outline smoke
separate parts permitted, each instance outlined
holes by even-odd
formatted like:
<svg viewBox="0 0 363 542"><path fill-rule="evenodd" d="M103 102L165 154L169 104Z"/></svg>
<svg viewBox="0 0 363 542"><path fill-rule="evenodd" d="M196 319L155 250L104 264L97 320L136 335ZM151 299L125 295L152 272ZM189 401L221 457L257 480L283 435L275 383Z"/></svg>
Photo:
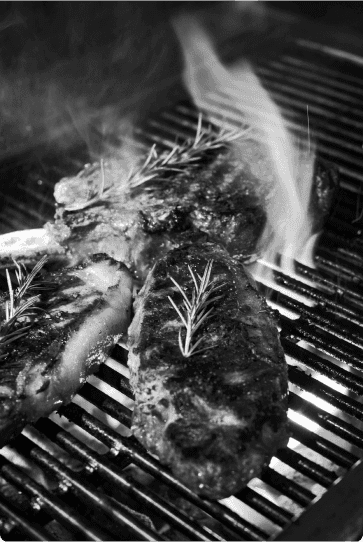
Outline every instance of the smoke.
<svg viewBox="0 0 363 542"><path fill-rule="evenodd" d="M5 2L0 8L0 158L40 144L58 145L65 150L79 142L86 142L92 155L100 152L91 133L96 131L102 137L119 131L124 118L134 123L167 102L180 70L177 60L177 45L169 22L170 12L174 9L169 2L150 3L142 2Z"/></svg>
<svg viewBox="0 0 363 542"><path fill-rule="evenodd" d="M180 95L180 76L182 68L182 57L170 20L179 11L186 13L202 12L205 23L219 41L238 33L242 19L252 30L258 24L263 31L263 18L255 16L261 3L251 2L239 2L237 7L229 2L200 3L196 2L2 2L0 6L0 159L39 146L50 145L66 151L80 142L87 144L92 158L98 159L101 153L99 140L121 135L124 118L130 124L141 122L152 113L177 100Z"/></svg>
<svg viewBox="0 0 363 542"><path fill-rule="evenodd" d="M314 156L312 149L299 149L297 143L287 129L280 111L260 82L251 65L245 58L241 60L230 69L223 65L210 38L196 18L183 15L175 19L175 29L180 41L185 61L184 80L192 98L199 109L207 111L212 104L222 99L233 112L234 118L243 125L250 126L251 140L246 143L238 140L233 144L235 153L243 163L248 157L248 147L258 145L264 157L265 173L258 175L261 184L269 186L269 195L266 202L267 226L263 237L268 259L273 262L280 253L288 258L282 258L282 266L292 273L292 260L300 256L311 237L312 231L312 223L309 213L309 205L313 174Z"/></svg>

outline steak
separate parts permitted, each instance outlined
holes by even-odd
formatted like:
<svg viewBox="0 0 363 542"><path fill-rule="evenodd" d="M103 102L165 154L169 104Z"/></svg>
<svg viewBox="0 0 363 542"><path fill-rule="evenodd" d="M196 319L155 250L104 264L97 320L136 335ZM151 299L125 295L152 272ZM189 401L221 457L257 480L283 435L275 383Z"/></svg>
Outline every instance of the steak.
<svg viewBox="0 0 363 542"><path fill-rule="evenodd" d="M200 239L207 238L224 246L239 261L247 262L256 257L256 245L265 225L264 199L267 189L247 168L232 157L232 153L225 150L214 157L205 157L201 167L179 173L171 172L167 177L147 183L138 190L124 192L85 209L70 211L65 207L60 206L54 223L47 224L47 230L53 238L71 254L76 260L98 251L105 252L111 256L122 261L144 281L156 258L185 243L188 238ZM68 179L56 188L55 194L60 203L75 200L75 195L81 192L79 185L81 181L78 176L77 180ZM105 164L105 177L116 178L115 170L119 169L121 175L126 173L116 161ZM98 178L100 171L90 168L90 177ZM91 182L85 171L82 181L87 187Z"/></svg>
<svg viewBox="0 0 363 542"><path fill-rule="evenodd" d="M46 225L47 232L76 261L95 252L104 252L125 263L143 281L157 257L165 255L169 250L181 246L190 239L202 241L207 240L224 246L230 255L240 262L247 264L254 261L265 248L260 240L266 224L266 203L273 193L274 180L263 159L256 143L248 141L243 144L246 151L243 160L231 149L219 149L218 153L204 156L197 168L186 168L180 172L169 171L143 185L137 190L130 190L122 176L126 177L124 166L120 161L114 160L104 165L104 175L111 187L120 186L119 191L105 200L80 210L68 210L71 202L82 201L91 190L90 186L97 186L101 168L94 167L88 168L75 178L62 180L56 187L55 196L60 205L54 222ZM337 177L333 169L320 161L316 166L309 210L312 216L313 234L321 228L329 213L337 188Z"/></svg>
<svg viewBox="0 0 363 542"><path fill-rule="evenodd" d="M125 265L99 253L77 267L44 273L39 283L45 287L39 291L36 282L32 289L36 294L32 309L21 314L10 331L15 332L20 325L17 340L0 343L0 447L20 432L25 425L51 413L62 405L68 403L90 374L105 360L112 346L127 330L131 316L132 290L132 277ZM2 313L7 299L3 295L1 309ZM3 321L1 332L7 324ZM24 334L24 326L30 326Z"/></svg>
<svg viewBox="0 0 363 542"><path fill-rule="evenodd" d="M213 499L222 499L235 493L244 486L266 466L277 449L287 444L287 368L274 318L264 299L259 295L250 274L220 246L209 242L200 244L189 244L173 250L156 262L134 304L135 315L129 330L129 355L130 381L134 391L136 402L132 422L132 429L135 437L193 491Z"/></svg>
<svg viewBox="0 0 363 542"><path fill-rule="evenodd" d="M119 261L123 262L143 281L156 259L192 239L201 242L208 240L224 246L233 258L246 264L254 261L270 241L270 235L262 236L266 223L266 211L268 200L272 197L276 183L272 167L259 142L241 135L236 148L229 141L237 138L235 134L219 135L211 129L204 132L199 124L195 138L178 145L171 159L169 151L164 151L153 158L152 152L131 171L128 159L113 158L86 166L75 177L65 178L56 184L54 193L57 204L55 220L45 225L43 229L9 233L0 238L0 267L8 266L14 257L27 263L37 261L42 254L48 254L55 263L63 262L74 266L94 253L105 253ZM319 231L328 217L337 191L338 179L336 170L319 159L315 165L309 210L312 220L312 233Z"/></svg>

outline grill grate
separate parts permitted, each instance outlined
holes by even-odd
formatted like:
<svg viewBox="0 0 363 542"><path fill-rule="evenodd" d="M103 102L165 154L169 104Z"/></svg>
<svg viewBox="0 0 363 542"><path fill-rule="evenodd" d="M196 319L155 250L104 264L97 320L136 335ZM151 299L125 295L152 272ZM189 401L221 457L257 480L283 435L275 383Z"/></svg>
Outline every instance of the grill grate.
<svg viewBox="0 0 363 542"><path fill-rule="evenodd" d="M362 396L363 340L361 334L363 298L363 256L362 139L363 72L361 67L306 47L302 41L286 54L258 66L257 73L282 110L293 133L306 133L305 116L308 103L312 136L317 137L319 154L337 164L342 172L341 187L336 207L320 240L315 270L295 262L296 279L276 270L274 275L281 290L269 290L271 303L280 310L281 339L289 364L290 393L289 398L291 440L288 448L281 450L262 476L232 498L219 503L201 499L177 480L139 445L129 432L133 393L128 385L126 352L120 347L115 348L113 355L80 391L73 402L48 419L43 419L25 430L0 457L0 532L5 540L89 539L94 540L131 539L172 540L247 540L321 538L347 539L357 537L363 526L362 464L363 446L363 413ZM42 161L43 171L17 168L29 180L16 186L22 197L6 194L2 218L2 231L38 226L53 215L52 184L75 167L73 159L60 168L49 157L49 167ZM164 111L139 132L141 147L154 142L169 147L177 136L184 137L195 133L197 114L189 104L181 103L171 111ZM215 123L235 125L240 122L237 112L232 110L223 95L210 95L207 112ZM301 523L291 522L297 514Z"/></svg>

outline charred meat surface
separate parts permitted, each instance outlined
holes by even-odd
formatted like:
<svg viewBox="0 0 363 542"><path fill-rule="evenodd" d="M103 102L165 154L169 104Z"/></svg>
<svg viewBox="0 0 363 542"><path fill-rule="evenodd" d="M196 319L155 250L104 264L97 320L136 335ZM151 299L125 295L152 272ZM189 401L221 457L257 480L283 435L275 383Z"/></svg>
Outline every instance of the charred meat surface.
<svg viewBox="0 0 363 542"><path fill-rule="evenodd" d="M256 245L265 225L264 197L266 190L252 173L233 159L231 153L222 152L212 160L208 159L198 171L173 174L169 178L145 184L140 190L126 192L120 197L110 198L86 209L68 212L60 208L54 223L47 225L47 230L59 244L63 246L75 257L86 256L94 252L101 251L123 261L144 280L157 257L184 243L186 236L206 237L225 246L235 258L245 262L255 257ZM54 193L61 202L71 198L71 188L63 181L63 188L59 186ZM118 166L114 161L105 172L106 176ZM90 175L95 175L95 170L90 168ZM90 183L89 179L83 178L83 183ZM120 164L120 175L124 174ZM75 193L81 192L78 186Z"/></svg>
<svg viewBox="0 0 363 542"><path fill-rule="evenodd" d="M163 171L161 175L132 189L126 182L127 173L121 160L110 160L99 167L95 166L88 167L75 178L64 179L56 186L55 197L60 205L54 222L46 225L47 233L76 260L97 252L105 252L111 256L125 262L143 281L157 258L182 245L191 237L197 240L207 239L225 247L230 255L240 262L247 264L255 260L264 249L262 236L266 223L266 205L274 190L274 174L257 141L243 140L237 144L242 157L232 148L224 148L201 157L197 167L186 167L180 171ZM333 203L337 188L337 172L320 160L315 167L310 206L314 233L321 229ZM70 210L77 200L81 206L87 201L87 194L95 193L102 173L106 193L110 189L111 196L84 208Z"/></svg>
<svg viewBox="0 0 363 542"><path fill-rule="evenodd" d="M241 264L232 259L224 249L212 243L190 244L174 250L156 262L134 304L135 315L129 330L129 364L136 403L133 415L132 429L136 438L190 488L200 494L213 499L225 498L241 489L268 464L273 454L287 442L287 368L274 319L264 300L257 292L252 279ZM193 326L188 330L187 302L198 301L198 292L202 296Z"/></svg>
<svg viewBox="0 0 363 542"><path fill-rule="evenodd" d="M97 254L79 266L58 271L44 273L40 280L44 287L39 293L39 302L28 318L30 326L25 335L1 347L0 378L0 445L4 444L22 430L25 425L51 413L62 405L68 403L90 374L95 372L119 337L126 333L131 317L132 289L132 277L125 265L114 260L103 254ZM0 310L3 312L5 299Z"/></svg>

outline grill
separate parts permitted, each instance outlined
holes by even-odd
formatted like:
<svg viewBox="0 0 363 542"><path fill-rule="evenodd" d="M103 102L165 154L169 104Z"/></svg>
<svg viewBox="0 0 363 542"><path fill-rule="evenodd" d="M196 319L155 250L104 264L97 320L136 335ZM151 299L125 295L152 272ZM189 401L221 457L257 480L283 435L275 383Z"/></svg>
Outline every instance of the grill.
<svg viewBox="0 0 363 542"><path fill-rule="evenodd" d="M288 360L290 385L289 404L291 439L288 447L280 451L260 478L231 498L218 503L202 499L177 480L129 435L132 395L127 378L127 352L117 345L111 357L83 387L73 401L48 419L43 419L25 430L0 457L0 533L5 540L248 540L357 539L363 533L363 404L363 339L361 335L363 298L363 198L362 193L363 63L335 51L301 39L277 57L258 64L257 73L281 109L292 132L307 134L306 107L308 103L311 135L316 138L318 154L340 166L341 184L337 203L320 239L313 269L295 261L295 277L275 271L277 286L270 292L270 303L280 311L281 339ZM3 195L2 232L38 226L53 215L52 186L60 177L73 172L87 160L82 148L61 159L48 152L37 159L34 151L31 162L23 156L3 164L3 174L14 179L11 191ZM152 118L139 130L140 146L147 149L151 141L168 148L177 137L195 134L198 113L186 100ZM221 94L208 97L208 114L215 124L236 126L241 121Z"/></svg>

